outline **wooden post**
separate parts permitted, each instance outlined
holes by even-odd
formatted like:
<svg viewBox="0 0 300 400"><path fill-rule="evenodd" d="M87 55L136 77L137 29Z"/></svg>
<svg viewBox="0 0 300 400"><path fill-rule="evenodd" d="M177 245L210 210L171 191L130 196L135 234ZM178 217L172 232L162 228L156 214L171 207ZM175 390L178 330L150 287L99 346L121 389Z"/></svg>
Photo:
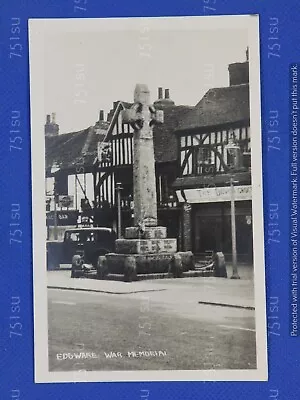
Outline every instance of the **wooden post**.
<svg viewBox="0 0 300 400"><path fill-rule="evenodd" d="M121 212L121 189L122 191L121 183L116 183L117 201L117 236L119 240L121 237L122 228L122 224L121 217L122 219Z"/></svg>
<svg viewBox="0 0 300 400"><path fill-rule="evenodd" d="M58 235L57 228L58 230L57 215L57 198L56 191L54 191L54 240L57 240L58 239Z"/></svg>

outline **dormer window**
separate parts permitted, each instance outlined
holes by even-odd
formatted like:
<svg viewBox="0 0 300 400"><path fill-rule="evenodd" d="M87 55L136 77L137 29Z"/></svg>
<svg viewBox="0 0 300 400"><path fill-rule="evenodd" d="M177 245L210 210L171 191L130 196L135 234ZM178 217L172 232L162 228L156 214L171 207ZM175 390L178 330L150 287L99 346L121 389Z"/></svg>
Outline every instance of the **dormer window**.
<svg viewBox="0 0 300 400"><path fill-rule="evenodd" d="M212 153L210 148L206 147L202 147L198 149L197 159L197 163L200 164L211 164L212 162Z"/></svg>
<svg viewBox="0 0 300 400"><path fill-rule="evenodd" d="M209 146L204 146L197 149L196 158L196 173L197 175L202 174L214 174L215 172L215 156L213 152Z"/></svg>

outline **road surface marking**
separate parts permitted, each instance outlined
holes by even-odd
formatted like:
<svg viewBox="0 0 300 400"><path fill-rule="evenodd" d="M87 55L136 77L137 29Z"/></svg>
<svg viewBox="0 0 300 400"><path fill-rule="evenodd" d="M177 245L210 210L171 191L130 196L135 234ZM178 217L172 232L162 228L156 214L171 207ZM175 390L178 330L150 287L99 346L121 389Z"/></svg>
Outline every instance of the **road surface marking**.
<svg viewBox="0 0 300 400"><path fill-rule="evenodd" d="M219 325L219 327L228 329L232 329L243 330L247 331L256 332L256 330L255 329L247 328L240 327L236 326L223 325Z"/></svg>
<svg viewBox="0 0 300 400"><path fill-rule="evenodd" d="M214 302L202 301L198 301L198 304L201 304L213 306L228 307L232 308L241 309L255 310L255 307L251 306L246 306L234 304L220 303Z"/></svg>
<svg viewBox="0 0 300 400"><path fill-rule="evenodd" d="M148 289L140 290L126 291L118 292L110 290L89 289L89 288L70 287L58 286L47 285L48 290L49 289L64 290L74 291L83 292L93 293L91 292L98 293L110 294L119 295L124 295L140 293L153 292L159 292L168 290L166 288L158 289Z"/></svg>
<svg viewBox="0 0 300 400"><path fill-rule="evenodd" d="M59 301L53 300L51 301L53 304L57 304L72 305L76 305L76 304L75 302L67 301Z"/></svg>

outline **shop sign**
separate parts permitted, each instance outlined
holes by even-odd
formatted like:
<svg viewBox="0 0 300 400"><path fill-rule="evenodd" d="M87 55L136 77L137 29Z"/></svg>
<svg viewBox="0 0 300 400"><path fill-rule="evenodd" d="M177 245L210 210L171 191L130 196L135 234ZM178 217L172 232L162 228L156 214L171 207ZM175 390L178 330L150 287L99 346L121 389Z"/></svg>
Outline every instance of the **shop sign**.
<svg viewBox="0 0 300 400"><path fill-rule="evenodd" d="M231 190L230 186L226 187L205 188L197 189L190 189L184 190L185 197L188 203L208 203L223 202L227 202L231 200ZM242 185L240 186L234 186L234 200L239 201L252 200L252 185Z"/></svg>
<svg viewBox="0 0 300 400"><path fill-rule="evenodd" d="M78 210L73 210L71 211L68 210L64 211L56 211L57 217L56 216L57 226L68 226L77 225L78 214L79 214ZM54 222L55 220L54 215L54 211L51 211L46 214L46 218L47 226L54 226Z"/></svg>

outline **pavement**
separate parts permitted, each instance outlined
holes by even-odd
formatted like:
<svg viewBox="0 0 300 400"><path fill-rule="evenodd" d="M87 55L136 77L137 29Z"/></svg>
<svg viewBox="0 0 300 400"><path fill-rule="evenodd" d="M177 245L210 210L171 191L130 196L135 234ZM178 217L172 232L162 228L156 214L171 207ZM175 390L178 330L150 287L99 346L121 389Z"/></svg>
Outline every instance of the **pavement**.
<svg viewBox="0 0 300 400"><path fill-rule="evenodd" d="M254 269L252 264L239 264L238 267L238 272L241 279L242 280L253 280L254 278ZM228 263L226 263L226 268L228 277L230 278L232 275L232 264Z"/></svg>
<svg viewBox="0 0 300 400"><path fill-rule="evenodd" d="M183 295L192 301L196 301L200 304L239 308L244 309L254 310L254 283L248 268L245 268L246 274L241 272L241 279L239 280L211 277L199 277L187 278L138 281L129 283L120 281L96 280L94 279L80 278L75 279L70 277L70 271L48 271L47 276L48 281L47 285L49 289L71 290L75 291L92 292L115 295L129 295L134 297L135 294L141 293L162 292L165 300L167 298L171 299ZM229 267L228 276L231 276ZM244 278L246 275L249 279Z"/></svg>

